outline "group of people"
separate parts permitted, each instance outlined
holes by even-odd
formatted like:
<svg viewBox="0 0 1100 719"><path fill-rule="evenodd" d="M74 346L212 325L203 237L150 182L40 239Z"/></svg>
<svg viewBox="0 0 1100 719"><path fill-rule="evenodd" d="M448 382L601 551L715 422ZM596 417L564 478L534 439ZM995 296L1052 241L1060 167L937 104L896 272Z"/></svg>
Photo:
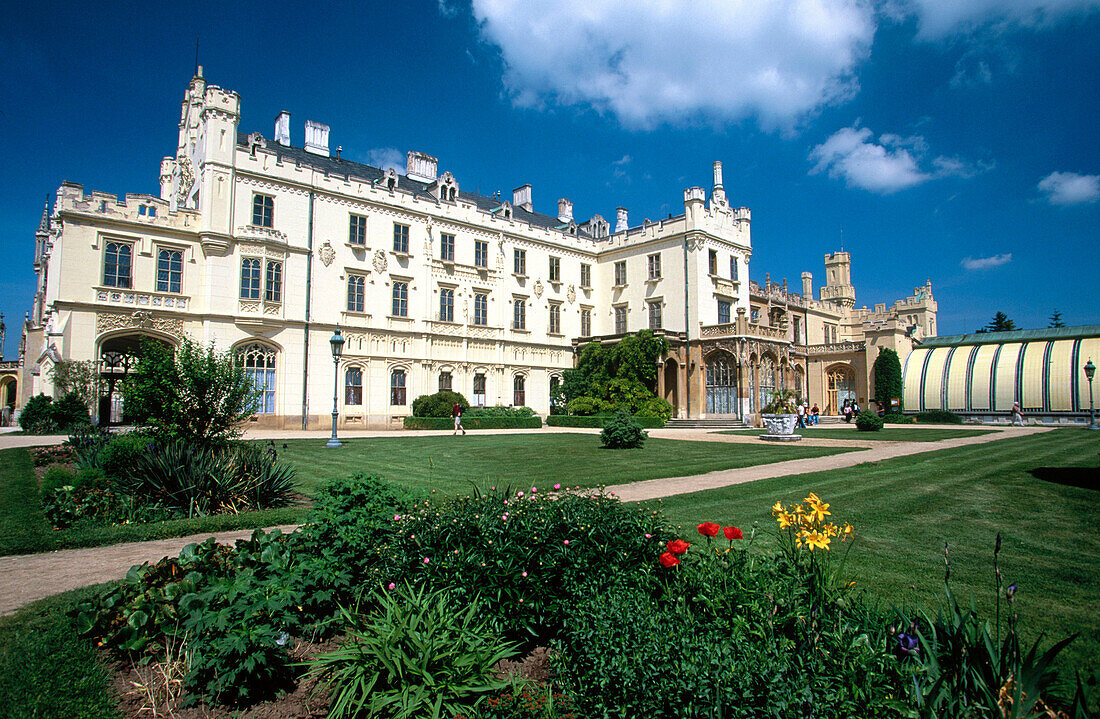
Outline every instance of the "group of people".
<svg viewBox="0 0 1100 719"><path fill-rule="evenodd" d="M797 427L804 428L815 425L819 423L820 415L819 406L815 403L811 408L807 402L798 403L797 410L798 422Z"/></svg>
<svg viewBox="0 0 1100 719"><path fill-rule="evenodd" d="M856 401L845 399L841 409L841 413L846 423L849 423L853 417L857 416L861 410L861 409Z"/></svg>

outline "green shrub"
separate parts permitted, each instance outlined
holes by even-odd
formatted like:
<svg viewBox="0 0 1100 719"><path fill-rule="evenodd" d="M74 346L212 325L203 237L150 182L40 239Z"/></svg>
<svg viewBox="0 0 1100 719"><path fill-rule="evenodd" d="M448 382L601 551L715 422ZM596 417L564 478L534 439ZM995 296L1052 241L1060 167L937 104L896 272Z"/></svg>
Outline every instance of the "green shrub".
<svg viewBox="0 0 1100 719"><path fill-rule="evenodd" d="M51 404L50 411L50 416L55 426L63 432L70 432L74 427L90 425L90 417L88 409L79 393L73 390Z"/></svg>
<svg viewBox="0 0 1100 719"><path fill-rule="evenodd" d="M546 417L546 426L597 428L602 428L613 415L609 413L591 416L557 415ZM656 417L646 417L636 416L635 420L644 428L662 428L665 424L666 420Z"/></svg>
<svg viewBox="0 0 1100 719"><path fill-rule="evenodd" d="M957 414L944 410L930 410L916 413L915 420L917 423L938 424L963 424L963 418Z"/></svg>
<svg viewBox="0 0 1100 719"><path fill-rule="evenodd" d="M890 407L890 399L898 399L897 412L903 410L903 376L899 357L896 351L889 348L881 347L873 363L874 385L874 396L883 407Z"/></svg>
<svg viewBox="0 0 1100 719"><path fill-rule="evenodd" d="M617 414L611 417L605 424L600 436L603 447L613 449L641 448L648 436L637 420L624 410L620 410Z"/></svg>
<svg viewBox="0 0 1100 719"><path fill-rule="evenodd" d="M47 434L56 432L58 428L52 416L52 398L43 394L39 394L30 398L24 405L19 416L19 423L22 430L32 434Z"/></svg>
<svg viewBox="0 0 1100 719"><path fill-rule="evenodd" d="M879 431L883 428L884 422L876 413L869 410L863 410L857 415L855 423L858 430L863 431Z"/></svg>
<svg viewBox="0 0 1100 719"><path fill-rule="evenodd" d="M580 396L569 401L565 407L569 415L586 416L590 416L610 411L613 407L611 403L594 397L586 396Z"/></svg>
<svg viewBox="0 0 1100 719"><path fill-rule="evenodd" d="M372 616L359 618L345 612L345 620L353 627L344 645L313 660L311 672L329 687L331 702L328 717L335 719L358 717L383 717L387 719L421 719L427 717L453 717L475 709L490 694L506 687L509 683L494 676L494 664L515 654L515 646L502 640L482 618L479 603L459 604L444 591L405 586L396 591L375 593L374 601L379 610Z"/></svg>
<svg viewBox="0 0 1100 719"><path fill-rule="evenodd" d="M540 417L469 417L464 413L462 422L464 428L468 430L483 429L536 429L542 427L542 421ZM453 430L453 419L434 417L404 417L402 426L407 429L442 430Z"/></svg>
<svg viewBox="0 0 1100 719"><path fill-rule="evenodd" d="M369 570L378 565L379 546L383 544L395 527L394 518L408 503L407 495L378 476L357 473L349 477L341 477L329 481L317 491L305 533L314 538L318 546L328 548L344 563L357 581L367 579Z"/></svg>
<svg viewBox="0 0 1100 719"><path fill-rule="evenodd" d="M137 469L143 456L155 445L153 438L149 435L136 432L125 434L109 435L108 441L97 450L94 457L87 462L100 469L106 476L122 480L128 479Z"/></svg>
<svg viewBox="0 0 1100 719"><path fill-rule="evenodd" d="M523 406L510 407L504 406L493 406L491 407L470 407L463 415L463 422L468 418L508 417L513 418L529 418L535 415L534 410L529 407Z"/></svg>
<svg viewBox="0 0 1100 719"><path fill-rule="evenodd" d="M916 421L914 417L905 415L900 413L888 413L882 418L885 424L912 424Z"/></svg>
<svg viewBox="0 0 1100 719"><path fill-rule="evenodd" d="M671 404L662 398L656 397L651 397L644 402L635 414L636 417L657 418L661 419L663 423L670 419L673 413L673 408Z"/></svg>
<svg viewBox="0 0 1100 719"><path fill-rule="evenodd" d="M423 395L416 398L410 406L414 417L452 417L454 403L460 404L464 410L470 406L464 397L459 393L448 391L441 391L431 395Z"/></svg>
<svg viewBox="0 0 1100 719"><path fill-rule="evenodd" d="M76 476L74 472L67 468L56 466L51 466L42 477L41 484L41 491L45 493L63 486L72 485L76 484Z"/></svg>
<svg viewBox="0 0 1100 719"><path fill-rule="evenodd" d="M525 680L512 673L510 677L511 685L507 690L495 696L488 697L472 719L577 719L576 708L572 696L553 684Z"/></svg>

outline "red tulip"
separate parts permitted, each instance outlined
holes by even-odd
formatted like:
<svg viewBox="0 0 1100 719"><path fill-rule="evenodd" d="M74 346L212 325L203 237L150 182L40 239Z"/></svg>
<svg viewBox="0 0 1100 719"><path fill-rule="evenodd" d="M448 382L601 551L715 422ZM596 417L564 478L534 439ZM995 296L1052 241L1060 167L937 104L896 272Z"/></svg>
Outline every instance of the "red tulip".
<svg viewBox="0 0 1100 719"><path fill-rule="evenodd" d="M677 539L668 543L667 548L670 553L677 555L685 554L691 544L681 539Z"/></svg>
<svg viewBox="0 0 1100 719"><path fill-rule="evenodd" d="M730 526L731 527L724 527L722 531L727 539L731 541L743 539L743 532L739 528Z"/></svg>
<svg viewBox="0 0 1100 719"><path fill-rule="evenodd" d="M671 552L666 552L660 555L659 560L662 565L667 568L670 568L679 564L680 560L674 556Z"/></svg>
<svg viewBox="0 0 1100 719"><path fill-rule="evenodd" d="M706 522L697 526L697 529L700 534L709 538L716 537L721 527L717 524L712 522Z"/></svg>

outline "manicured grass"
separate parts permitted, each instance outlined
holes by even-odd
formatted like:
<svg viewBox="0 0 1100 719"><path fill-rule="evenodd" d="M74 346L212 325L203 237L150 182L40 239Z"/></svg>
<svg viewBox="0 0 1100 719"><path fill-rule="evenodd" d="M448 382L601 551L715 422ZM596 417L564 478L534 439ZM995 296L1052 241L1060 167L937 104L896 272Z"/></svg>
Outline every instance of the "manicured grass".
<svg viewBox="0 0 1100 719"><path fill-rule="evenodd" d="M120 718L105 667L100 663L92 643L78 635L74 622L66 613L69 608L101 591L104 584L62 594L31 604L10 617L0 617L0 719L25 719L29 717L69 717L85 719L115 719Z"/></svg>
<svg viewBox="0 0 1100 719"><path fill-rule="evenodd" d="M830 428L813 427L802 429L796 429L795 433L807 438L864 441L890 441L927 442L976 436L997 432L997 430L936 428L918 429L910 427L886 425L881 431L860 431L854 427ZM720 432L722 434L735 434L757 436L766 433L766 430L732 430Z"/></svg>
<svg viewBox="0 0 1100 719"><path fill-rule="evenodd" d="M776 524L769 511L774 502L794 503L813 491L830 504L834 520L852 522L859 537L847 560L857 582L884 602L896 604L917 601L934 610L943 594L943 542L950 543L952 587L965 605L973 595L983 609L991 609L993 577L992 554L997 531L1004 536L1000 565L1006 583L1018 583L1017 605L1027 633L1033 638L1045 631L1048 642L1072 633L1083 633L1065 652L1061 667L1100 673L1100 460L1100 434L1081 429L1060 429L1045 433L911 456L819 473L762 480L742 485L664 499L659 505L692 542L701 539L693 528L705 520L738 525L747 531L758 521L757 549L771 546Z"/></svg>
<svg viewBox="0 0 1100 719"><path fill-rule="evenodd" d="M359 471L380 475L400 486L415 490L433 490L446 496L469 491L475 485L485 490L491 486L538 487L546 490L555 483L586 486L607 485L657 478L673 477L836 453L838 448L693 442L651 438L638 450L604 450L597 435L576 433L516 434L349 439L342 448L329 449L319 440L288 440L288 449L280 449L280 457L295 465L301 492L310 494L329 478Z"/></svg>
<svg viewBox="0 0 1100 719"><path fill-rule="evenodd" d="M44 520L32 459L25 449L9 449L0 451L0 555L25 553L39 551L50 547L52 530Z"/></svg>

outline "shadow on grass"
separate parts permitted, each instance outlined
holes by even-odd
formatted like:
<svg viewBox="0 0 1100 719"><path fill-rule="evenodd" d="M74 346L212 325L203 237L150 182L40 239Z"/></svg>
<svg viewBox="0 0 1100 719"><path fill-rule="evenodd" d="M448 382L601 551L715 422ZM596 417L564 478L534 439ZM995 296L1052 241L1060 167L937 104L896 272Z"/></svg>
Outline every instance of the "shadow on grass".
<svg viewBox="0 0 1100 719"><path fill-rule="evenodd" d="M1100 468L1092 467L1040 467L1029 470L1029 474L1042 481L1100 492Z"/></svg>

